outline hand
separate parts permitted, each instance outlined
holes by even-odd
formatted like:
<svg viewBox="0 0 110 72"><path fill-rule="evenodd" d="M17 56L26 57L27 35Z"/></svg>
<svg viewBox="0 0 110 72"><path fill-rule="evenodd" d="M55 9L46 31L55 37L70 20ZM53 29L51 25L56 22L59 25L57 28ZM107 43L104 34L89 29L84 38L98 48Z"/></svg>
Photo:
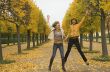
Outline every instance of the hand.
<svg viewBox="0 0 110 72"><path fill-rule="evenodd" d="M86 10L86 14L88 17L91 13L90 10Z"/></svg>
<svg viewBox="0 0 110 72"><path fill-rule="evenodd" d="M90 14L89 13L88 9L87 11L86 9L86 15Z"/></svg>
<svg viewBox="0 0 110 72"><path fill-rule="evenodd" d="M68 38L67 37L63 40L66 42Z"/></svg>

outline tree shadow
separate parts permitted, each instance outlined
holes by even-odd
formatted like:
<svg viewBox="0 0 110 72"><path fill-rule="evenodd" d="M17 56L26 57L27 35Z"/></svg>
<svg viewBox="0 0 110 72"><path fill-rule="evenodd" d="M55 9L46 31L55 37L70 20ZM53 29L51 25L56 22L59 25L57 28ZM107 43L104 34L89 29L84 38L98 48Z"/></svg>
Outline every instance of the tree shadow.
<svg viewBox="0 0 110 72"><path fill-rule="evenodd" d="M83 50L84 53L100 53L100 51L94 50L91 51L87 50Z"/></svg>
<svg viewBox="0 0 110 72"><path fill-rule="evenodd" d="M104 62L109 62L110 60L110 56L95 56L97 57L93 57L92 60Z"/></svg>
<svg viewBox="0 0 110 72"><path fill-rule="evenodd" d="M25 53L21 52L23 53L15 53L10 55L25 55L30 53Z"/></svg>
<svg viewBox="0 0 110 72"><path fill-rule="evenodd" d="M36 46L34 47L30 47L30 49L25 48L25 49L22 50L24 51L33 50L38 48L40 47Z"/></svg>
<svg viewBox="0 0 110 72"><path fill-rule="evenodd" d="M25 48L27 49L23 49L23 51L35 50L33 49L36 49L31 47L30 49Z"/></svg>
<svg viewBox="0 0 110 72"><path fill-rule="evenodd" d="M33 47L30 47L35 49L40 47L37 46Z"/></svg>
<svg viewBox="0 0 110 72"><path fill-rule="evenodd" d="M2 60L4 61L0 61L0 64L8 64L15 63L15 60Z"/></svg>

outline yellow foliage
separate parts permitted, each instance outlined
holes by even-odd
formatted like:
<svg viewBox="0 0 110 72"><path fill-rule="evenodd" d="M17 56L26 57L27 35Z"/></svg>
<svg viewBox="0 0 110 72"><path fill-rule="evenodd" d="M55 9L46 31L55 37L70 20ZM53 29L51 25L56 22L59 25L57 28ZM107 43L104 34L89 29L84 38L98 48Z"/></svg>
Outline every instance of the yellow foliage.
<svg viewBox="0 0 110 72"><path fill-rule="evenodd" d="M1 22L0 20L1 32L8 32L8 27L10 27L11 28L13 33L17 32L16 31L16 24L19 24L20 28L20 33L23 33L27 30L31 30L31 32L38 33L42 33L40 32L45 33L45 28L47 32L48 35L49 28L50 27L46 25L46 21L41 10L37 7L38 6L34 4L32 0L11 0L11 1L10 5L11 9L14 13L12 13L13 17L13 18L9 16L9 19L10 17L12 21L15 21L11 23L7 21L2 20ZM27 24L23 23L25 18L27 18L26 15L26 4L27 2L30 7L30 12L32 12L28 15L30 16L29 19L29 23ZM20 21L21 20L23 21Z"/></svg>
<svg viewBox="0 0 110 72"><path fill-rule="evenodd" d="M48 35L49 35L49 34L51 30L48 23L46 25L45 34Z"/></svg>

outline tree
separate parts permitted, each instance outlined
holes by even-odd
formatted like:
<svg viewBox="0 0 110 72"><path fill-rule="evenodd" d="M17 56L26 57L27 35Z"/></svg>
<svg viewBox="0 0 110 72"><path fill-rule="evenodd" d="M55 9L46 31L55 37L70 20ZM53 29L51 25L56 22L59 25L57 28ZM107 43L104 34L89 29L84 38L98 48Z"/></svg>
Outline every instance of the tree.
<svg viewBox="0 0 110 72"><path fill-rule="evenodd" d="M18 51L18 53L21 53L21 41L20 43L21 38L24 39L20 36L21 34L24 35L26 34L26 29L27 31L27 48L30 49L31 33L33 37L33 48L35 45L35 36L37 32L37 34L40 33L44 34L45 33L45 29L49 28L47 27L46 26L46 22L44 17L41 11L32 1L28 0L0 0L0 21L3 21L3 25L7 28L4 28L6 32L8 31L11 36L11 33L14 33L12 34L16 33L17 35ZM40 29L37 28L40 27ZM13 38L14 40L14 35ZM14 41L13 43L15 44ZM5 23L6 22L8 23Z"/></svg>
<svg viewBox="0 0 110 72"><path fill-rule="evenodd" d="M24 9L25 5L27 1L28 0L7 0L5 1L4 2L4 8L2 16L4 19L10 22L11 22L16 25L16 29L17 33L16 31L17 35L17 37L18 41L17 39L18 43L18 53L21 53L21 49L20 36L20 26L26 23L24 21L23 19L26 15L26 11Z"/></svg>
<svg viewBox="0 0 110 72"><path fill-rule="evenodd" d="M27 28L27 49L30 49L30 44L31 38L30 34L31 36L31 31L30 20L31 18L30 17L31 11L31 7L27 1L25 4L24 11L25 9L25 14L26 14L23 19Z"/></svg>
<svg viewBox="0 0 110 72"><path fill-rule="evenodd" d="M110 44L110 16L109 14L106 18L106 25L108 33L109 42Z"/></svg>
<svg viewBox="0 0 110 72"><path fill-rule="evenodd" d="M0 61L3 61L3 56L2 51L1 40L1 25L0 28Z"/></svg>
<svg viewBox="0 0 110 72"><path fill-rule="evenodd" d="M102 54L106 56L107 55L108 55L107 45L106 41L105 30L105 14L103 9L102 8L100 9L101 13L101 30L102 42Z"/></svg>
<svg viewBox="0 0 110 72"><path fill-rule="evenodd" d="M33 48L38 44L35 45L36 35L38 32L38 28L39 16L39 9L35 4L31 4L32 9L31 14L30 18L31 16L31 22L30 22L32 27L31 28L32 36ZM37 38L37 40L38 40L38 39Z"/></svg>
<svg viewBox="0 0 110 72"><path fill-rule="evenodd" d="M97 6L92 5L92 2L90 6L93 8L94 8L94 12L97 12L95 14L100 16L101 26L100 24L101 33L102 47L102 55L104 56L108 56L108 53L106 40L105 27L105 21L106 15L104 11L104 8L106 5L101 6L100 4L103 4L103 2L98 0L95 1L96 5Z"/></svg>
<svg viewBox="0 0 110 72"><path fill-rule="evenodd" d="M6 2L8 2L8 10L10 14L9 17L11 14L11 16L13 20L13 21L10 22L14 22L12 23L16 24L17 37L18 39L17 38L18 44L18 53L21 53L21 49L20 36L20 25L23 24L22 17L25 15L23 9L22 9L24 5L25 1L20 1L22 0L16 1L18 0L11 0L13 1L10 0Z"/></svg>
<svg viewBox="0 0 110 72"><path fill-rule="evenodd" d="M40 38L40 44L43 43L43 33L45 32L44 28L45 30L45 23L46 25L45 19L43 15L41 9L39 12L39 19L38 28L38 32L40 35L39 34Z"/></svg>

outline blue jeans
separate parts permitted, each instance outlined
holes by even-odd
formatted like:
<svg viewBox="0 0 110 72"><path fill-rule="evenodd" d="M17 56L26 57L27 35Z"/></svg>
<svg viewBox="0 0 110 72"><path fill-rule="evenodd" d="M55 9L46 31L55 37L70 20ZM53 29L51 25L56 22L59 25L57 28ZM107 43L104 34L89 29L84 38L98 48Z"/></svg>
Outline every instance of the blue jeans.
<svg viewBox="0 0 110 72"><path fill-rule="evenodd" d="M64 58L64 54L63 43L59 43L61 44L54 44L53 46L53 50L52 55L50 61L49 67L51 68L53 61L56 55L57 49L61 50L60 51L60 53L62 61L62 67L64 67L64 60L65 62Z"/></svg>
<svg viewBox="0 0 110 72"><path fill-rule="evenodd" d="M64 53L63 44L62 43L60 44L54 44L53 47L52 57L50 58L55 58L57 50L58 48L60 50L60 54L62 59L64 58Z"/></svg>

